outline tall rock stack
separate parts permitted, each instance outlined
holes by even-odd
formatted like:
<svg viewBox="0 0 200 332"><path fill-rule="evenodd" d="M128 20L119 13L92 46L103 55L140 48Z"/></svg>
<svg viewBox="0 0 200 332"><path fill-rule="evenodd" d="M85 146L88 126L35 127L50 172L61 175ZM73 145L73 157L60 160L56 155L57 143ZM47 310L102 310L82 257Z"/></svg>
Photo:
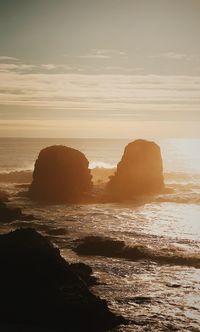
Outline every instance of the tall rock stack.
<svg viewBox="0 0 200 332"><path fill-rule="evenodd" d="M33 199L53 203L76 203L82 201L85 194L91 190L92 186L91 175L88 167L89 163L84 154L77 150L64 146L56 145L45 148L40 151L38 158L35 163L35 166L33 174L33 180L29 190L29 196Z"/></svg>
<svg viewBox="0 0 200 332"><path fill-rule="evenodd" d="M161 192L164 188L164 183L163 170L162 159L160 149L156 143L140 139L126 145L123 156L121 160L118 164L116 173L110 177L110 180L106 188L104 197L104 201L121 201L133 198L139 196L152 194Z"/></svg>

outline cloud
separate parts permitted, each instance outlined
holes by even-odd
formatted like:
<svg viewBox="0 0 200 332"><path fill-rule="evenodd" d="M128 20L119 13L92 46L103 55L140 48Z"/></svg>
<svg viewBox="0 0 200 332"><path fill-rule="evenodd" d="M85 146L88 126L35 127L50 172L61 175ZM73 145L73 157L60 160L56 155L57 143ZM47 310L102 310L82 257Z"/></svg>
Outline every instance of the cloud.
<svg viewBox="0 0 200 332"><path fill-rule="evenodd" d="M38 66L37 67L38 70L45 69L50 71L53 70L70 70L70 72L73 68L71 66L63 64L53 64L49 63L51 64L42 64Z"/></svg>
<svg viewBox="0 0 200 332"><path fill-rule="evenodd" d="M14 70L18 69L18 65L11 63L0 63L0 72L2 72Z"/></svg>
<svg viewBox="0 0 200 332"><path fill-rule="evenodd" d="M162 56L170 59L181 60L183 60L188 59L188 55L184 54L177 53L173 52L169 52L165 54Z"/></svg>
<svg viewBox="0 0 200 332"><path fill-rule="evenodd" d="M94 49L89 52L89 53L81 55L76 56L79 58L97 59L110 59L114 56L118 56L122 57L126 56L126 53L122 51L115 50L101 49Z"/></svg>
<svg viewBox="0 0 200 332"><path fill-rule="evenodd" d="M37 66L28 64L18 63L0 63L0 72L9 72L7 73L14 71L31 71L36 68L37 68Z"/></svg>
<svg viewBox="0 0 200 332"><path fill-rule="evenodd" d="M0 127L2 136L35 136L44 137L53 136L58 137L62 136L75 137L126 137L151 135L176 136L184 136L189 132L189 136L199 135L200 108L200 76L156 75L142 75L139 68L133 72L129 70L120 74L118 68L106 68L105 74L88 74L75 72L73 68L64 64L27 64L15 61L8 63L1 63L0 70ZM112 70L117 73L112 74Z"/></svg>
<svg viewBox="0 0 200 332"><path fill-rule="evenodd" d="M104 69L109 72L115 72L119 73L122 72L128 74L140 72L143 72L144 71L144 67L131 67L127 68L120 66L104 66Z"/></svg>
<svg viewBox="0 0 200 332"><path fill-rule="evenodd" d="M188 54L172 52L165 52L167 53L162 53L155 55L151 55L150 58L161 58L165 59L180 60L184 60L189 61L194 60L200 57L197 55Z"/></svg>
<svg viewBox="0 0 200 332"><path fill-rule="evenodd" d="M0 61L19 61L19 59L14 57L6 56L0 56Z"/></svg>
<svg viewBox="0 0 200 332"><path fill-rule="evenodd" d="M200 112L200 76L181 76L143 75L139 74L139 70L132 73L111 74L108 69L107 74L81 74L77 72L72 72L72 68L66 65L46 64L41 65L17 63L0 63L0 104L4 105L33 107L45 109L64 109L70 111L86 111L98 112L107 111L111 114L119 114L119 112L126 112L126 114L137 114L141 112L146 115L148 111L152 113L155 112L162 112L165 114L170 111L175 112Z"/></svg>
<svg viewBox="0 0 200 332"><path fill-rule="evenodd" d="M32 72L39 73L43 71L43 70L47 71L58 70L67 71L72 70L72 67L69 66L64 64L58 64L60 65L54 64L38 64L40 65L32 64L27 64L19 62L17 63L8 63L0 62L0 72L21 72L25 73Z"/></svg>
<svg viewBox="0 0 200 332"><path fill-rule="evenodd" d="M54 64L43 64L41 67L48 70L52 70L57 68L58 67Z"/></svg>

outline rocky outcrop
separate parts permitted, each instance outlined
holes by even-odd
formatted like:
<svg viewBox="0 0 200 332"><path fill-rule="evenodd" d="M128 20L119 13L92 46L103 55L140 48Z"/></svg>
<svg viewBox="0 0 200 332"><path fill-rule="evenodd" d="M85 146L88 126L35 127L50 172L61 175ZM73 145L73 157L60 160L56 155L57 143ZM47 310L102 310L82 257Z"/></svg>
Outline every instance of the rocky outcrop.
<svg viewBox="0 0 200 332"><path fill-rule="evenodd" d="M121 201L134 198L134 197L143 195L147 195L161 192L164 188L164 182L162 160L160 149L158 145L153 142L148 141L139 139L127 145L124 151L123 157L117 166L117 169L114 175L110 177L110 181L108 182L103 200L106 201Z"/></svg>
<svg viewBox="0 0 200 332"><path fill-rule="evenodd" d="M31 221L35 219L35 218L33 215L23 214L21 208L16 207L12 207L8 206L4 202L0 201L0 222L5 223L9 223L17 220L22 221Z"/></svg>
<svg viewBox="0 0 200 332"><path fill-rule="evenodd" d="M102 300L91 293L88 288L84 279L88 280L91 270L82 265L77 265L73 267L62 258L59 251L44 237L32 229L20 229L8 234L0 235L0 264L1 268L0 279L0 292L1 296L0 307L0 323L23 324L30 326L47 327L56 328L56 331L103 331L111 328L124 321L121 317L117 317L109 311L106 301Z"/></svg>
<svg viewBox="0 0 200 332"><path fill-rule="evenodd" d="M35 164L33 175L33 180L29 192L29 196L33 199L40 201L44 201L52 203L78 203L84 201L92 187L91 176L90 171L88 167L89 163L84 154L75 149L63 146L51 146L44 149L40 152Z"/></svg>
<svg viewBox="0 0 200 332"><path fill-rule="evenodd" d="M74 247L74 250L77 254L82 255L90 255L114 257L119 257L119 254L121 250L125 247L125 245L124 241L122 241L114 239L108 237L92 236L87 236L78 241L78 245Z"/></svg>
<svg viewBox="0 0 200 332"><path fill-rule="evenodd" d="M4 202L0 202L0 222L10 222L21 219L22 215L22 212L20 208L15 208L7 207L7 206Z"/></svg>
<svg viewBox="0 0 200 332"><path fill-rule="evenodd" d="M3 202L8 202L9 200L9 196L7 192L0 190L0 203Z"/></svg>
<svg viewBox="0 0 200 332"><path fill-rule="evenodd" d="M92 286L98 284L97 279L96 277L92 275L93 272L91 267L83 263L74 263L70 265L70 267L74 273L75 273L85 282L87 286Z"/></svg>
<svg viewBox="0 0 200 332"><path fill-rule="evenodd" d="M200 256L194 252L189 254L181 250L173 252L164 250L158 251L143 245L137 244L133 246L127 246L125 242L107 237L93 236L88 236L79 240L77 245L76 242L73 249L79 256L96 256L109 257L129 260L134 261L142 260L155 262L159 264L181 265L186 266L192 266L200 269Z"/></svg>

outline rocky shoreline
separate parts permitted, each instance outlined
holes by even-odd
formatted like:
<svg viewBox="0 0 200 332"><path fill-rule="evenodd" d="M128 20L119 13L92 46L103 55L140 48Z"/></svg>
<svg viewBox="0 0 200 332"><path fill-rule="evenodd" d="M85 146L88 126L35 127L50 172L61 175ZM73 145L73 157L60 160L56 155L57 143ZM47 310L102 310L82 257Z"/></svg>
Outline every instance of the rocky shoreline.
<svg viewBox="0 0 200 332"><path fill-rule="evenodd" d="M27 228L25 229L18 229L7 234L0 235L0 262L1 266L0 283L1 300L0 309L0 322L6 324L14 324L51 328L61 331L104 331L126 322L123 318L115 315L109 309L105 300L102 300L90 292L89 287L97 281L92 275L92 269L84 264L68 264L61 256L59 250L52 245L49 240L33 229Z"/></svg>

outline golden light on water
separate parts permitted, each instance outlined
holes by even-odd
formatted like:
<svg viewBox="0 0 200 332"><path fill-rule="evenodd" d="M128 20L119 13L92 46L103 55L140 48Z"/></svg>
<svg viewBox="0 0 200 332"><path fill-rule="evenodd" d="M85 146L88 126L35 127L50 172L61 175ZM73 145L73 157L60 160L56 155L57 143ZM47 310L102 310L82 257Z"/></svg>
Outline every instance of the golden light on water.
<svg viewBox="0 0 200 332"><path fill-rule="evenodd" d="M85 322L78 330L104 331L103 322L110 322L109 310L126 319L126 323L114 319L116 324L123 323L116 329L123 332L138 331L199 331L200 321L200 152L200 45L199 41L200 21L200 0L63 0L57 1L45 0L0 0L0 35L1 39L0 62L0 233L9 233L0 237L1 270L0 275L0 294L4 296L0 304L0 331L3 323L21 328L44 327L57 328L61 322L63 329L76 331L76 323ZM100 302L100 312L96 295L108 302ZM63 257L72 265L67 264L59 257L59 250ZM105 330L114 331L113 326L105 326ZM10 234L11 230L22 227L19 231ZM49 242L56 245L56 251Z"/></svg>

